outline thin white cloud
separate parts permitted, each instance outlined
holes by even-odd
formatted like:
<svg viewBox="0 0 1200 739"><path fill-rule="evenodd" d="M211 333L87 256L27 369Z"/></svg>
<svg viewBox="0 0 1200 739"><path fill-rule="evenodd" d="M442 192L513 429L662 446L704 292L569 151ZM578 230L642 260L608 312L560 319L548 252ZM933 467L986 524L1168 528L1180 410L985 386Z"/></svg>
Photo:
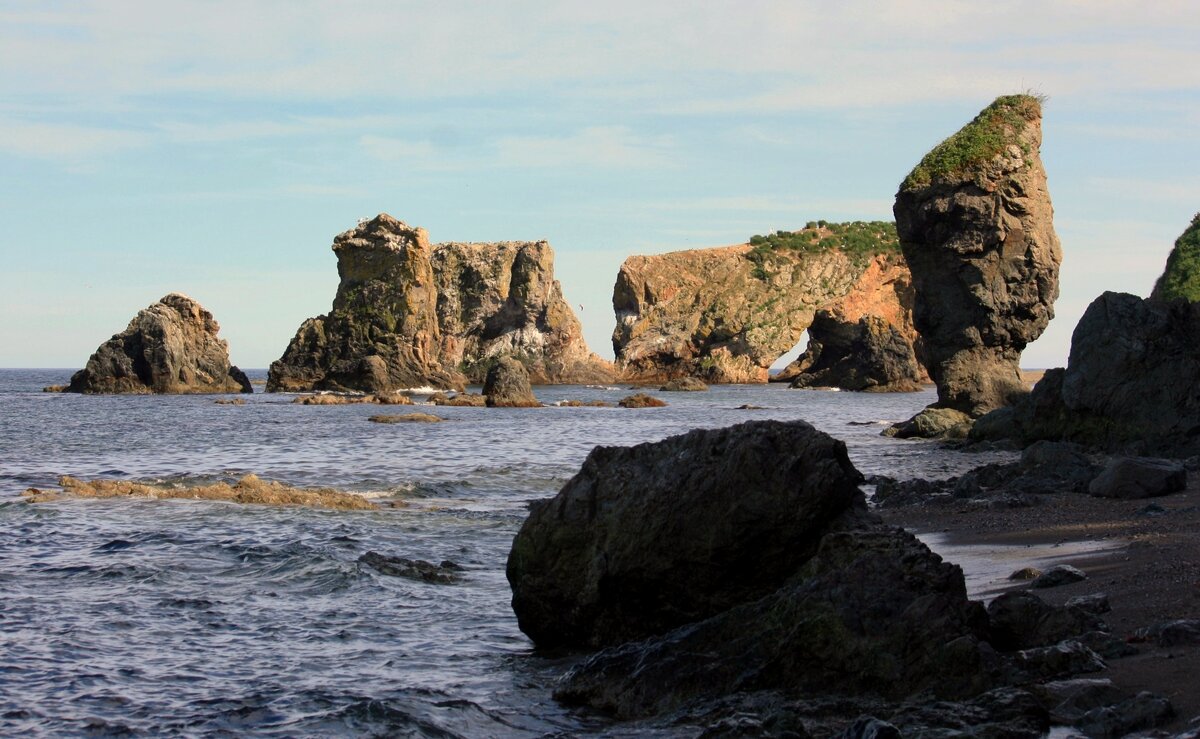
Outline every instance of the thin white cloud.
<svg viewBox="0 0 1200 739"><path fill-rule="evenodd" d="M637 135L626 126L596 126L583 129L573 134L559 137L519 136L501 138L496 144L495 166L530 168L590 167L614 169L637 169L672 167L670 152L673 144L669 136L645 137Z"/></svg>
<svg viewBox="0 0 1200 739"><path fill-rule="evenodd" d="M432 165L435 159L435 148L429 141L409 140L394 137L374 135L364 135L359 138L359 144L369 156L377 160L390 161L399 161L419 165L428 166Z"/></svg>
<svg viewBox="0 0 1200 739"><path fill-rule="evenodd" d="M1121 198L1189 204L1200 208L1200 178L1189 178L1174 180L1152 180L1137 178L1092 177L1086 180L1088 186L1101 193Z"/></svg>
<svg viewBox="0 0 1200 739"><path fill-rule="evenodd" d="M17 156L64 160L73 162L110 154L144 145L148 139L145 134L133 131L56 123L42 123L0 118L0 150Z"/></svg>

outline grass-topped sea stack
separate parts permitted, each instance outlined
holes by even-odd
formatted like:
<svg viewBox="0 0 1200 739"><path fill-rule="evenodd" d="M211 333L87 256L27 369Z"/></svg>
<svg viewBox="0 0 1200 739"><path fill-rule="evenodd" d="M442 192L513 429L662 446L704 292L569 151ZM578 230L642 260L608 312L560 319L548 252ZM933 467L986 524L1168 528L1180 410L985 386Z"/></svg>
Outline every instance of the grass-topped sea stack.
<svg viewBox="0 0 1200 739"><path fill-rule="evenodd" d="M1039 337L1053 316L1053 303L1057 296L1061 250L1053 226L1053 212L1039 150L1041 142L1041 99L1030 95L1012 95L998 98L972 121L927 154L901 184L894 207L900 244L911 272L916 293L913 319L924 343L924 360L938 388L938 416L963 422L1010 403L1024 392L1019 373L1019 358L1026 345Z"/></svg>
<svg viewBox="0 0 1200 739"><path fill-rule="evenodd" d="M1181 298L1194 302L1200 301L1200 213L1196 213L1190 224L1176 241L1173 249L1168 258L1164 272L1157 281L1151 297L1155 299L1170 300Z"/></svg>

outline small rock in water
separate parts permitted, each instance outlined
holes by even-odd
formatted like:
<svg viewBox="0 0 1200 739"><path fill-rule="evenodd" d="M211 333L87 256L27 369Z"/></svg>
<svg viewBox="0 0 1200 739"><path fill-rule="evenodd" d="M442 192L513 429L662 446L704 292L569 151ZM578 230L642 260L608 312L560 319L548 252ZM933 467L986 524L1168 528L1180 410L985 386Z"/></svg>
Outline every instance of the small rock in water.
<svg viewBox="0 0 1200 739"><path fill-rule="evenodd" d="M410 414L390 415L374 415L369 417L368 421L376 423L388 424L403 423L437 423L446 420L436 415L424 413L408 413Z"/></svg>
<svg viewBox="0 0 1200 739"><path fill-rule="evenodd" d="M660 407L665 407L668 403L644 393L638 393L621 399L617 404L623 408L637 408Z"/></svg>
<svg viewBox="0 0 1200 739"><path fill-rule="evenodd" d="M1035 578L1031 583L1031 588L1049 588L1086 580L1087 576L1084 572L1070 565L1060 564L1051 568Z"/></svg>
<svg viewBox="0 0 1200 739"><path fill-rule="evenodd" d="M744 404L737 407L736 410L763 410L767 408L751 404Z"/></svg>
<svg viewBox="0 0 1200 739"><path fill-rule="evenodd" d="M359 557L358 561L386 575L401 577L436 584L454 584L462 581L462 575L456 574L464 569L451 561L443 561L439 566L423 560L414 560L398 557L389 557L373 551L369 551Z"/></svg>
<svg viewBox="0 0 1200 739"><path fill-rule="evenodd" d="M708 385L698 378L689 376L671 380L659 388L660 391L675 392L683 392L706 391L709 389Z"/></svg>
<svg viewBox="0 0 1200 739"><path fill-rule="evenodd" d="M1015 571L1008 576L1009 580L1019 581L1032 580L1038 577L1042 574L1042 571L1033 567L1025 567Z"/></svg>

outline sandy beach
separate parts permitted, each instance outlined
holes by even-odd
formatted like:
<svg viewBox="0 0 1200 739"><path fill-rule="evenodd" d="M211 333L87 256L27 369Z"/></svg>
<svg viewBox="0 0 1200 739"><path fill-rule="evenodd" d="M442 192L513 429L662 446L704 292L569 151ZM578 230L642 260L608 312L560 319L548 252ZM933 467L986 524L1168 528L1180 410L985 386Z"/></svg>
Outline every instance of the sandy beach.
<svg viewBox="0 0 1200 739"><path fill-rule="evenodd" d="M1139 500L1111 500L1070 493L1044 498L1038 507L993 509L960 502L941 506L916 506L880 510L885 520L915 532L953 561L959 553L970 583L972 571L989 566L997 573L1001 563L1010 572L1030 565L1042 569L1057 563L1072 564L1088 575L1085 581L1034 591L1047 602L1059 605L1079 596L1105 592L1113 609L1103 617L1114 633L1139 649L1136 655L1108 660L1108 670L1088 677L1106 677L1131 694L1146 690L1169 697L1177 717L1165 730L1173 732L1197 726L1192 721L1200 716L1200 692L1194 681L1200 670L1200 644L1163 647L1137 638L1137 630L1175 619L1196 619L1200 613L1200 475L1192 472L1186 491L1158 498ZM974 594L988 599L1005 590L1029 587L1027 581L999 581L986 577L975 582Z"/></svg>

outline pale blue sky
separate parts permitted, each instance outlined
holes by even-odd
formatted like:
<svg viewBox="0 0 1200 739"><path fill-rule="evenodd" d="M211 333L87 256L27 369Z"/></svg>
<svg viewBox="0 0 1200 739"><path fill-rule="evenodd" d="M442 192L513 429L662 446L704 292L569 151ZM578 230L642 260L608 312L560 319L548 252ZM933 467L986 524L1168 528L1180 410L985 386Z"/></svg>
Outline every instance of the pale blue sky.
<svg viewBox="0 0 1200 739"><path fill-rule="evenodd" d="M167 291L187 292L215 312L236 364L261 368L280 355L302 319L328 311L337 282L332 237L381 210L428 230L433 241L548 238L557 252L557 273L595 351L611 357L611 287L626 255L738 243L755 233L798 227L808 220L890 219L895 187L920 156L1000 94L1031 89L1047 95L1044 154L1065 257L1057 319L1023 359L1029 368L1064 364L1073 326L1090 300L1105 289L1147 294L1175 238L1200 206L1200 5L1193 2L915 2L341 2L12 2L0 0L0 366L81 367L97 345Z"/></svg>

